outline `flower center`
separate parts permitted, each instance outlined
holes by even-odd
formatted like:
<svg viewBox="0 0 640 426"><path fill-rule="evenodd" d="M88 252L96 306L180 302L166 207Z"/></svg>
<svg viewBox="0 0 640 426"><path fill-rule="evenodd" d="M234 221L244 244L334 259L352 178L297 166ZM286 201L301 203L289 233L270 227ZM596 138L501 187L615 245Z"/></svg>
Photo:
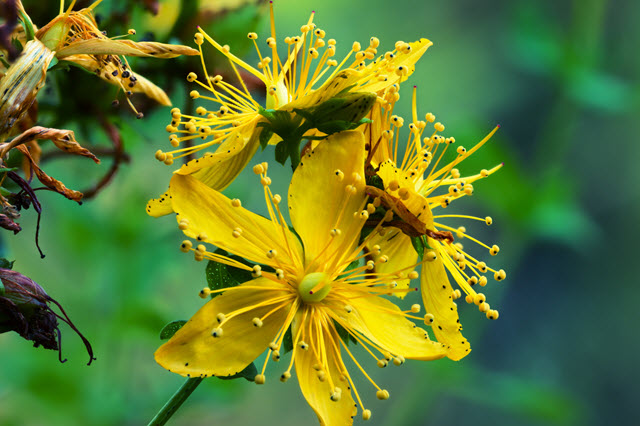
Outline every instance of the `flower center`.
<svg viewBox="0 0 640 426"><path fill-rule="evenodd" d="M328 274L321 272L316 272L305 275L298 286L298 292L303 302L320 302L328 295L331 289L331 284Z"/></svg>

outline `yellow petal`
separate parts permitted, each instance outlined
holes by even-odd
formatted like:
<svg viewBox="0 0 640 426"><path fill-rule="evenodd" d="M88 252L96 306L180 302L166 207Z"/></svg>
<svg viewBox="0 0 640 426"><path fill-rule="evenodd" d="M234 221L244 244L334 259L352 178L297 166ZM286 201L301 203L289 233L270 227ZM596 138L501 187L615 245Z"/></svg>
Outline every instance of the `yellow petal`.
<svg viewBox="0 0 640 426"><path fill-rule="evenodd" d="M181 174L189 174L212 188L220 191L227 187L240 173L253 157L259 146L259 137L263 128L254 126L260 120L258 116L255 121L249 122L237 131L230 134L214 153L209 153L197 159L191 161L179 169L176 173Z"/></svg>
<svg viewBox="0 0 640 426"><path fill-rule="evenodd" d="M379 255L372 255L373 259L376 263L375 268L375 273L392 273L413 264L417 263L418 256L411 242L410 238L401 231L395 228L388 228L383 236L379 234L372 236L366 247L370 252L375 245L379 245L381 249ZM410 280L407 278L396 279L398 285L395 289L405 289L409 287ZM388 261L380 264L377 260L383 255L388 256ZM392 293L403 300L407 293ZM403 271L406 277L407 271Z"/></svg>
<svg viewBox="0 0 640 426"><path fill-rule="evenodd" d="M437 256L435 260L423 263L421 278L421 289L423 301L426 311L434 316L432 327L438 341L450 347L447 356L453 360L459 360L468 354L471 350L468 340L462 335L457 308L452 296L453 290L448 278L443 261L444 253L440 243L428 237L428 243L431 248L436 249Z"/></svg>
<svg viewBox="0 0 640 426"><path fill-rule="evenodd" d="M364 139L360 131L348 131L332 135L320 144L316 149L304 155L299 166L294 173L289 190L289 202L290 216L295 229L302 239L305 250L305 259L307 265L315 259L320 265L321 270L324 261L329 259L337 264L354 249L364 222L360 217L354 217L354 213L358 214L366 198L364 191ZM355 186L355 194L345 190L349 184ZM332 237L330 232L334 229L340 229L340 234ZM331 248L325 249L332 239ZM323 257L316 259L321 252ZM360 179L354 178L355 173Z"/></svg>
<svg viewBox="0 0 640 426"><path fill-rule="evenodd" d="M363 297L352 298L351 305L353 309L351 313L335 312L342 318L347 321L350 327L357 330L389 352L402 356L409 359L428 360L440 359L446 355L447 351L443 344L430 340L425 330L417 326L402 315L400 309L392 302L377 296Z"/></svg>
<svg viewBox="0 0 640 426"><path fill-rule="evenodd" d="M301 265L302 249L298 240L285 224L281 226L242 207L233 207L230 199L189 175L174 174L170 184L170 192L173 210L177 213L178 223L186 219L188 226L183 233L194 239L203 234L208 237L205 241L252 261L276 267ZM269 250L277 250L277 259L266 256ZM233 231L238 228L242 230L239 238L233 237Z"/></svg>
<svg viewBox="0 0 640 426"><path fill-rule="evenodd" d="M147 214L153 217L161 217L169 214L174 213L173 206L172 207L169 191L167 190L166 192L157 198L149 200L147 204L146 209Z"/></svg>
<svg viewBox="0 0 640 426"><path fill-rule="evenodd" d="M221 313L228 316L237 309L248 307L278 296L285 296L287 291L246 289L248 290L232 290L214 298L206 304L166 343L155 352L155 359L162 366L170 371L185 376L189 375L194 376L207 375L226 376L238 373L259 356L268 346L284 323L289 307L283 307L264 319L262 327L255 327L252 321L253 317L260 317L273 309L274 305L257 307L234 317L222 324L222 336L213 338L212 331L219 326L217 315ZM273 287L274 283L264 278L258 278L240 286L260 286Z"/></svg>
<svg viewBox="0 0 640 426"><path fill-rule="evenodd" d="M335 353L331 351L327 353L327 364L330 369L324 373L331 376L334 386L340 387L342 391L341 399L333 402L330 398L333 391L328 380L321 382L317 376L317 372L313 367L317 362L313 349L304 350L299 347L294 348L296 373L302 393L307 401L318 417L321 425L326 426L340 426L353 424L353 417L357 411L348 382L339 380L343 373L337 366ZM331 344L328 337L324 335L324 348L330 348ZM296 336L297 330L295 322L291 333ZM334 340L337 345L339 337L334 332ZM309 340L317 341L315 337ZM307 330L308 325L304 325Z"/></svg>

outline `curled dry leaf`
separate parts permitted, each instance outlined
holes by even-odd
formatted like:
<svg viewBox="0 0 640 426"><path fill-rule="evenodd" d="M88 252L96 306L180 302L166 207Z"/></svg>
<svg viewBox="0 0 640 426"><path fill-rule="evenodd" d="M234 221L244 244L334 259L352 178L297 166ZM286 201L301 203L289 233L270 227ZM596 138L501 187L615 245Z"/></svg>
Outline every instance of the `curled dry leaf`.
<svg viewBox="0 0 640 426"><path fill-rule="evenodd" d="M81 192L69 189L61 182L54 178L48 175L38 166L26 147L24 145L20 145L15 148L23 153L25 157L30 164L31 170L37 177L40 182L49 188L61 194L71 200L79 202L83 196Z"/></svg>

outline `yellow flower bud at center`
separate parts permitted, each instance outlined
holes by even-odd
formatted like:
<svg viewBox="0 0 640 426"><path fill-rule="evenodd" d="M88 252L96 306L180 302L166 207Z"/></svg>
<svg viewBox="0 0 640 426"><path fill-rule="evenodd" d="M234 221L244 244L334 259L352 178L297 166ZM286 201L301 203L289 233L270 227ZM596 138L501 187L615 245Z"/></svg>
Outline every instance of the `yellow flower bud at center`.
<svg viewBox="0 0 640 426"><path fill-rule="evenodd" d="M321 272L316 272L305 275L298 286L298 292L303 302L320 302L328 295L331 289L331 284L328 274Z"/></svg>

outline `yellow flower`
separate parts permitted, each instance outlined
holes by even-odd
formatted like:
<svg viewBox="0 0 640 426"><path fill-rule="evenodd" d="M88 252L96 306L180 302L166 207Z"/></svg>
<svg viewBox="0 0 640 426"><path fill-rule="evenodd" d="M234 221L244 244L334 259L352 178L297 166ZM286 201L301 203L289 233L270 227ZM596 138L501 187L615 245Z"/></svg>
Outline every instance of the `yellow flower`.
<svg viewBox="0 0 640 426"><path fill-rule="evenodd" d="M193 251L197 260L209 259L253 272L254 279L235 287L215 291L203 290L203 294L223 292L206 304L166 343L157 350L155 358L164 368L184 376L226 376L238 373L267 349L267 356L261 371L254 380L261 385L265 380L265 369L269 360L280 361L285 333L291 328L293 350L281 376L283 382L290 378L294 364L302 392L323 425L350 425L356 412L354 397L367 420L372 412L365 409L352 377L345 367L344 358L351 359L375 388L378 399L387 399L390 393L376 384L340 337L338 330L343 329L371 355L376 366L383 367L390 363L401 365L405 359L432 360L445 356L446 350L440 343L430 340L426 332L407 318L422 320L417 303L408 311L403 311L381 296L415 289L395 289L395 280L402 275L417 279L416 264L406 264L389 273L372 273L374 263L361 251L368 241L359 242L360 232L367 218L364 172L364 139L360 131L336 133L305 156L293 175L287 199L290 217L298 237L289 229L282 216L282 197L271 192L266 162L253 167L264 188L270 219L252 213L242 207L238 199L231 200L191 176L177 174L171 179L172 203L179 226L188 237L214 245L258 264L252 268L229 258L209 252L203 244L194 245L188 240L182 243L183 252ZM365 264L348 270L353 261L365 258ZM378 257L377 263L386 262L388 258Z"/></svg>
<svg viewBox="0 0 640 426"><path fill-rule="evenodd" d="M167 127L171 144L178 149L168 152L158 151L155 158L170 165L174 160L218 145L217 150L190 161L175 173L190 174L214 189L221 190L227 187L247 164L257 150L262 129L258 123L267 121L260 112L262 108L283 112L311 108L344 93L381 94L388 86L402 81L413 72L415 63L432 43L425 39L410 43L398 41L394 49L376 58L380 42L375 36L370 39L369 46L363 49L359 42L354 42L348 54L339 63L335 58L336 40L326 38L325 32L313 23L314 12L306 24L301 26L301 35L284 38L287 49L286 56L281 57L278 50L273 9L271 5L271 36L265 40L270 56L265 55L259 50L256 33L249 33L247 37L254 42L259 58L257 69L231 53L229 46L220 44L201 29L194 37L201 52L205 40L227 58L239 83L237 87L225 81L221 75L210 76L203 59L203 75L189 74L186 79L199 85L199 90L191 91L191 98L204 100L214 103L196 108L196 115L185 115L177 108L172 109L172 121ZM266 89L266 105L262 106L253 98L242 74L262 82ZM163 201L170 197L166 194L149 202L147 212L156 217L172 213L169 204ZM201 138L206 142L178 148L186 141L192 141ZM282 140L275 134L269 142L273 144ZM312 130L304 136L315 136L318 131Z"/></svg>
<svg viewBox="0 0 640 426"><path fill-rule="evenodd" d="M456 166L484 145L497 130L499 125L470 150L458 145L456 158L443 166L441 162L445 154L455 142L454 138L441 136L445 126L439 122L433 124L433 132L425 134L428 125L435 122L435 116L429 112L422 121L418 119L416 104L416 90L414 86L412 118L403 155L398 155L400 127L405 123L402 118L393 114L393 107L398 98L395 87L388 91L383 102L378 103L372 110L372 122L365 133L370 136L369 160L382 182L377 187L367 187L368 194L376 197L374 204L390 208L399 219L390 223L394 228L387 228L369 243L380 245L385 253L392 253L392 261L377 267L376 271L383 272L395 267L397 262L404 263L416 261L417 255L409 236L422 238L425 250L421 276L421 289L424 303L437 340L450 346L448 357L457 361L470 352L469 344L462 334L455 300L462 296L460 289L465 293L467 303L475 303L488 318L497 319L498 311L490 308L484 295L473 290L475 285L485 286L488 282L485 274L490 273L498 282L507 277L503 269L496 270L467 253L459 241L466 239L488 250L493 257L499 250L497 245L489 246L467 234L465 226L455 227L445 224L448 219L468 219L481 221L491 226L492 219L456 214L437 213L437 209L446 209L454 200L473 194L475 181L487 177L499 169L503 164L476 174L463 177ZM449 282L447 271L460 288L454 290Z"/></svg>

